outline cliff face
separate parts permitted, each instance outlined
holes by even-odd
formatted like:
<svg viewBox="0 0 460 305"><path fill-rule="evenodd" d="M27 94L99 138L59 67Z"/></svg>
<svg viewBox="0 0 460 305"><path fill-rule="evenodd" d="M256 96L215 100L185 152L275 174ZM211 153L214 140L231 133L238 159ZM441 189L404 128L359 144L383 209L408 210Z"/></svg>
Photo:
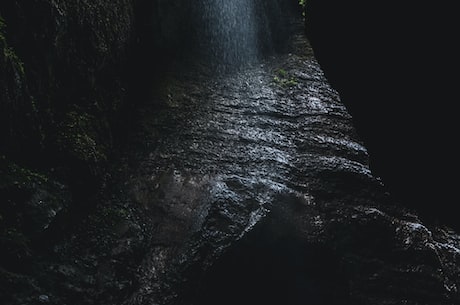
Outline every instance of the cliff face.
<svg viewBox="0 0 460 305"><path fill-rule="evenodd" d="M4 0L0 4L0 247L7 250L2 256L0 266L3 289L7 290L18 283L27 283L26 278L17 275L31 272L30 268L43 249L51 247L55 238L62 238L63 230L73 225L67 220L80 218L78 212L92 204L90 198L104 182L104 175L110 150L113 145L113 131L119 118L125 95L125 71L135 25L134 12L137 2L130 0L104 1L22 1Z"/></svg>

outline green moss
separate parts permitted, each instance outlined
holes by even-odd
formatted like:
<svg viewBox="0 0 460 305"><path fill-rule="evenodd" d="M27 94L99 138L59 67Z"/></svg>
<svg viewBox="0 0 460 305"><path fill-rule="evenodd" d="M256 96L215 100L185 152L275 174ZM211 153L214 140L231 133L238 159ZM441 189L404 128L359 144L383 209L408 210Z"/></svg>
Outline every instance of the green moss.
<svg viewBox="0 0 460 305"><path fill-rule="evenodd" d="M275 75L273 78L274 82L278 85L284 88L296 86L298 83L297 79L293 76L288 73L285 69L280 68L275 71Z"/></svg>
<svg viewBox="0 0 460 305"><path fill-rule="evenodd" d="M6 59L13 63L16 69L16 70L21 76L22 78L25 74L25 71L23 62L22 62L13 50L13 49L9 47L5 47L7 48L4 48L4 55Z"/></svg>
<svg viewBox="0 0 460 305"><path fill-rule="evenodd" d="M288 74L287 71L281 68L277 70L276 73L279 76L284 78L287 77Z"/></svg>
<svg viewBox="0 0 460 305"><path fill-rule="evenodd" d="M34 172L28 169L19 166L13 163L7 161L5 156L0 155L0 171L3 175L0 175L0 190L10 186L14 186L19 189L28 188L33 184L43 185L48 183L49 179L46 175Z"/></svg>
<svg viewBox="0 0 460 305"><path fill-rule="evenodd" d="M5 34L6 28L6 24L3 18L0 15L0 50L3 54L2 55L6 62L9 62L13 64L18 72L23 76L25 74L24 69L24 65L23 63L16 54L12 48L8 46Z"/></svg>
<svg viewBox="0 0 460 305"><path fill-rule="evenodd" d="M5 22L2 16L0 14L0 43L5 43L6 39L4 35L4 33L6 26Z"/></svg>
<svg viewBox="0 0 460 305"><path fill-rule="evenodd" d="M86 113L81 113L76 111L72 111L67 114L59 135L58 138L58 142L62 150L63 150L79 160L96 163L107 160L105 152L104 146L97 141L97 132L95 126L96 118Z"/></svg>

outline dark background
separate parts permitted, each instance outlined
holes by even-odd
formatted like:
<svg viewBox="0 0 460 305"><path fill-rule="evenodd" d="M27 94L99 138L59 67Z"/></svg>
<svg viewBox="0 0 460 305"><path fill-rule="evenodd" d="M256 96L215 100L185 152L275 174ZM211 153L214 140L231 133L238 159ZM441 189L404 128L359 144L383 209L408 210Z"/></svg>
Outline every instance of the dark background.
<svg viewBox="0 0 460 305"><path fill-rule="evenodd" d="M372 1L308 0L306 8L306 30L317 57L331 83L339 92L343 101L353 116L358 131L370 153L372 171L380 177L399 203L417 209L425 220L445 222L458 228L458 218L455 211L458 205L457 183L458 179L458 136L457 113L458 92L457 88L458 74L457 43L458 31L454 25L453 8L440 2L390 1Z"/></svg>

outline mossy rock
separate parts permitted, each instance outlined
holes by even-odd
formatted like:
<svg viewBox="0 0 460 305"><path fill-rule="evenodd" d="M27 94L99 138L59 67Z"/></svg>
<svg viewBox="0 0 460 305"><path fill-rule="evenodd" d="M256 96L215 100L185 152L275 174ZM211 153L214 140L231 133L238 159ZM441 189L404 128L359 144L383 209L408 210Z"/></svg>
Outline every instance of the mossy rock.
<svg viewBox="0 0 460 305"><path fill-rule="evenodd" d="M74 158L81 161L95 164L107 161L106 150L103 139L100 139L100 131L101 127L98 125L96 117L84 112L71 111L66 114L58 135L58 144L62 150Z"/></svg>
<svg viewBox="0 0 460 305"><path fill-rule="evenodd" d="M295 76L290 75L285 69L281 68L280 68L275 71L275 75L273 78L274 83L281 87L285 88L289 88L294 87L298 85L298 81Z"/></svg>

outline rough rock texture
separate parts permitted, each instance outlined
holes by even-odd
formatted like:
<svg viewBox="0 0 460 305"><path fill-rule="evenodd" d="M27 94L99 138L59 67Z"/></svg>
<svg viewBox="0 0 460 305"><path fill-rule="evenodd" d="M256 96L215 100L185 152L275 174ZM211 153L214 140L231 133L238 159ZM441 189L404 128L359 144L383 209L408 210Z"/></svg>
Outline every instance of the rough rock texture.
<svg viewBox="0 0 460 305"><path fill-rule="evenodd" d="M24 65L15 52L8 44L5 35L5 23L3 19L0 19L0 71L1 117L0 122L2 142L6 144L1 146L10 146L13 151L35 147L40 143L40 138L39 125L37 121L37 110L32 98L29 93L25 76ZM34 140L28 141L31 136ZM5 143L8 139L8 145Z"/></svg>
<svg viewBox="0 0 460 305"><path fill-rule="evenodd" d="M24 4L8 1L0 3L7 29L20 29L24 21L35 20L39 29L21 32L38 45L37 54L20 48L13 36L1 36L2 59L0 88L6 88L2 107L18 95L35 125L20 132L30 139L38 129L37 147L56 152L48 157L61 156L74 170L64 167L30 169L20 162L13 162L11 152L0 159L0 245L3 249L0 270L0 299L7 305L57 304L173 304L177 305L236 304L330 304L385 305L389 304L434 305L459 304L460 237L450 228L423 223L414 211L395 205L380 181L370 171L367 151L354 129L352 119L335 90L330 87L297 23L286 53L275 54L258 63L219 76L201 61L196 66L170 65L171 71L147 86L155 92L136 113L133 131L129 133L119 159L112 161L104 189L97 193L87 188L93 180L64 184L58 178L74 174L78 179L96 177L110 145L110 113L118 107L118 90L110 91L119 81L115 57L122 59L132 11L120 8L128 2L87 2L31 1ZM57 78L58 67L39 64L56 58L74 74ZM177 2L157 1L152 8L173 8ZM3 8L10 4L8 12L18 16L6 18ZM76 47L63 50L63 58L56 45ZM148 25L148 12L138 21ZM51 47L50 58L40 47ZM78 89L67 83L72 78ZM92 209L80 209L86 202ZM68 59L69 52L79 52Z"/></svg>
<svg viewBox="0 0 460 305"><path fill-rule="evenodd" d="M40 289L47 284L47 269L42 266L45 259L58 261L59 249L53 248L76 223L80 222L86 208L94 204L92 197L104 183L108 157L112 146L115 123L119 121L120 112L125 96L125 73L135 25L134 15L135 1L128 0L110 1L41 1L37 0L25 1L3 0L0 4L0 240L2 250L0 265L2 302L22 303L29 295L40 294ZM17 299L13 297L17 292L22 296ZM40 301L50 301L43 296ZM37 302L38 295L32 299Z"/></svg>
<svg viewBox="0 0 460 305"><path fill-rule="evenodd" d="M455 304L459 303L459 236L449 228L428 226L422 222L414 211L406 210L394 204L381 183L369 170L367 152L356 135L350 117L335 91L331 89L313 57L305 40L299 35L293 37L291 54L280 55L262 63L222 77L205 75L207 70L181 71L163 84L156 99L161 111L152 113L148 107L141 112L140 118L143 128L134 143L144 143L147 152L138 153L139 163L125 187L131 201L143 207L153 222L154 229L149 250L138 272L139 287L122 304L305 304L306 300L314 304L372 305L395 304Z"/></svg>
<svg viewBox="0 0 460 305"><path fill-rule="evenodd" d="M121 0L115 3L111 1L32 1L24 2L8 0L1 3L3 60L2 71L2 125L1 142L8 144L2 146L2 153L11 156L14 160L36 165L39 158L47 166L65 162L73 172L81 171L82 176L93 177L98 176L99 166L104 163L108 149L112 143L111 126L121 105L124 95L123 72L133 28L133 1Z"/></svg>
<svg viewBox="0 0 460 305"><path fill-rule="evenodd" d="M458 94L452 78L458 65L458 47L453 38L455 34L453 7L446 5L427 5L409 1L392 4L385 2L372 2L360 0L341 1L337 0L306 0L306 17L307 33L317 57L329 80L338 91L353 116L357 129L370 152L373 172L382 178L392 194L403 204L418 209L426 220L450 224L458 229L460 224L455 212L458 208L455 174L458 170L454 156L458 154L458 146L451 139L455 138L458 129L455 111L451 112L452 102Z"/></svg>
<svg viewBox="0 0 460 305"><path fill-rule="evenodd" d="M372 305L395 304L440 304L453 305L459 303L459 235L446 228L425 225L415 213L394 205L380 182L370 173L367 152L354 131L351 118L336 92L328 84L303 37L299 34L294 36L290 53L270 58L259 64L218 77L201 65L192 70L174 69L156 89L151 102L139 110L137 130L131 136L124 156L115 168L116 179L94 212L77 227L71 238L58 244L61 254L59 263L52 263L44 284L21 300L24 305L41 298L53 303L106 304L304 304L306 300L314 304Z"/></svg>

